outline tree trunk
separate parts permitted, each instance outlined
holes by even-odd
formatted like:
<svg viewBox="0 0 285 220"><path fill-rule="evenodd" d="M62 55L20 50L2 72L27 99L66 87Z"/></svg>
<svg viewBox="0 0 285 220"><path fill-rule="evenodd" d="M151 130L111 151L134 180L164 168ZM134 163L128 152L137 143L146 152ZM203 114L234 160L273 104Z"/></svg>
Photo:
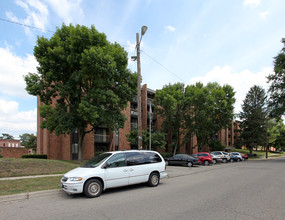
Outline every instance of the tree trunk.
<svg viewBox="0 0 285 220"><path fill-rule="evenodd" d="M172 130L170 129L168 129L168 147L167 151L170 153L172 153Z"/></svg>
<svg viewBox="0 0 285 220"><path fill-rule="evenodd" d="M250 154L252 154L253 148L251 145L250 150Z"/></svg>
<svg viewBox="0 0 285 220"><path fill-rule="evenodd" d="M179 145L180 137L179 128L177 132L177 137L175 138L177 138L174 150L173 155L176 155L176 152Z"/></svg>
<svg viewBox="0 0 285 220"><path fill-rule="evenodd" d="M78 134L79 138L78 143L78 161L81 162L82 162L83 146L83 141L85 136L85 132L83 131L79 131Z"/></svg>

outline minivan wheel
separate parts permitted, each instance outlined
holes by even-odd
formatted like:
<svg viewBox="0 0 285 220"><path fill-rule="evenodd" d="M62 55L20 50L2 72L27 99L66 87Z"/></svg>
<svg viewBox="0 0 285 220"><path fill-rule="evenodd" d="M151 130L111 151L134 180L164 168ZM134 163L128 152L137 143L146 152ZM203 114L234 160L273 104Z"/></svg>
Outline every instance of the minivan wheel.
<svg viewBox="0 0 285 220"><path fill-rule="evenodd" d="M227 159L223 159L222 162L225 163L227 162Z"/></svg>
<svg viewBox="0 0 285 220"><path fill-rule="evenodd" d="M155 172L153 173L151 173L149 177L148 184L149 186L154 187L158 185L160 180L159 174Z"/></svg>
<svg viewBox="0 0 285 220"><path fill-rule="evenodd" d="M235 160L231 159L230 158L230 162L233 162Z"/></svg>
<svg viewBox="0 0 285 220"><path fill-rule="evenodd" d="M207 161L204 161L204 165L207 166L209 165L209 161L205 160Z"/></svg>
<svg viewBox="0 0 285 220"><path fill-rule="evenodd" d="M101 195L103 188L102 189L102 184L99 180L95 179L92 179L87 181L84 187L84 193L87 197L91 198L98 197Z"/></svg>
<svg viewBox="0 0 285 220"><path fill-rule="evenodd" d="M214 165L218 162L214 159L213 162Z"/></svg>

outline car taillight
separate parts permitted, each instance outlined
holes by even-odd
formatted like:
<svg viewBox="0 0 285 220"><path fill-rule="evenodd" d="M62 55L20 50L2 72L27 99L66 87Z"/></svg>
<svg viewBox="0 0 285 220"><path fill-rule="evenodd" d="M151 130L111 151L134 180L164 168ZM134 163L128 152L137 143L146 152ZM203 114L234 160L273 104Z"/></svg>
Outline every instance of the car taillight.
<svg viewBox="0 0 285 220"><path fill-rule="evenodd" d="M166 170L166 164L165 166L165 172Z"/></svg>

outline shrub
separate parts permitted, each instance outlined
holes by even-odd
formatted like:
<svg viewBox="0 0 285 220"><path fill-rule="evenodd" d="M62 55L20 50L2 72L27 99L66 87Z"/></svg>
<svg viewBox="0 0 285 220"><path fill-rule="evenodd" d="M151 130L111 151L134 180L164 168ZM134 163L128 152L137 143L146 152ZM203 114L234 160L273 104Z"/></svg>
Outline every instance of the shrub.
<svg viewBox="0 0 285 220"><path fill-rule="evenodd" d="M1 156L0 154L0 158L3 158L2 154Z"/></svg>
<svg viewBox="0 0 285 220"><path fill-rule="evenodd" d="M28 155L22 155L22 158L27 158L42 159L47 159L47 155L45 154L32 154Z"/></svg>
<svg viewBox="0 0 285 220"><path fill-rule="evenodd" d="M98 151L94 153L94 156L97 156L101 154L107 152L105 151Z"/></svg>
<svg viewBox="0 0 285 220"><path fill-rule="evenodd" d="M223 151L225 148L224 144L223 146L220 140L214 140L209 143L209 144L211 151Z"/></svg>
<svg viewBox="0 0 285 220"><path fill-rule="evenodd" d="M172 154L171 153L163 152L161 153L160 153L163 158L168 158L172 157Z"/></svg>

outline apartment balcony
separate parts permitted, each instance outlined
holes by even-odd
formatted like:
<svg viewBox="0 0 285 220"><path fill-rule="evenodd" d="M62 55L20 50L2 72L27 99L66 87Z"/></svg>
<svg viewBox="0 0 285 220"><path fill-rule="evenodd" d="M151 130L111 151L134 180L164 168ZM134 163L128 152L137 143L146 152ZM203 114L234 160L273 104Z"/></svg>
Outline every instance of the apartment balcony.
<svg viewBox="0 0 285 220"><path fill-rule="evenodd" d="M139 117L138 116L138 111L135 109L131 109L131 116Z"/></svg>
<svg viewBox="0 0 285 220"><path fill-rule="evenodd" d="M95 143L109 143L109 135L107 135L95 134Z"/></svg>
<svg viewBox="0 0 285 220"><path fill-rule="evenodd" d="M138 129L138 124L136 123L131 123L131 129L133 130L134 129Z"/></svg>

